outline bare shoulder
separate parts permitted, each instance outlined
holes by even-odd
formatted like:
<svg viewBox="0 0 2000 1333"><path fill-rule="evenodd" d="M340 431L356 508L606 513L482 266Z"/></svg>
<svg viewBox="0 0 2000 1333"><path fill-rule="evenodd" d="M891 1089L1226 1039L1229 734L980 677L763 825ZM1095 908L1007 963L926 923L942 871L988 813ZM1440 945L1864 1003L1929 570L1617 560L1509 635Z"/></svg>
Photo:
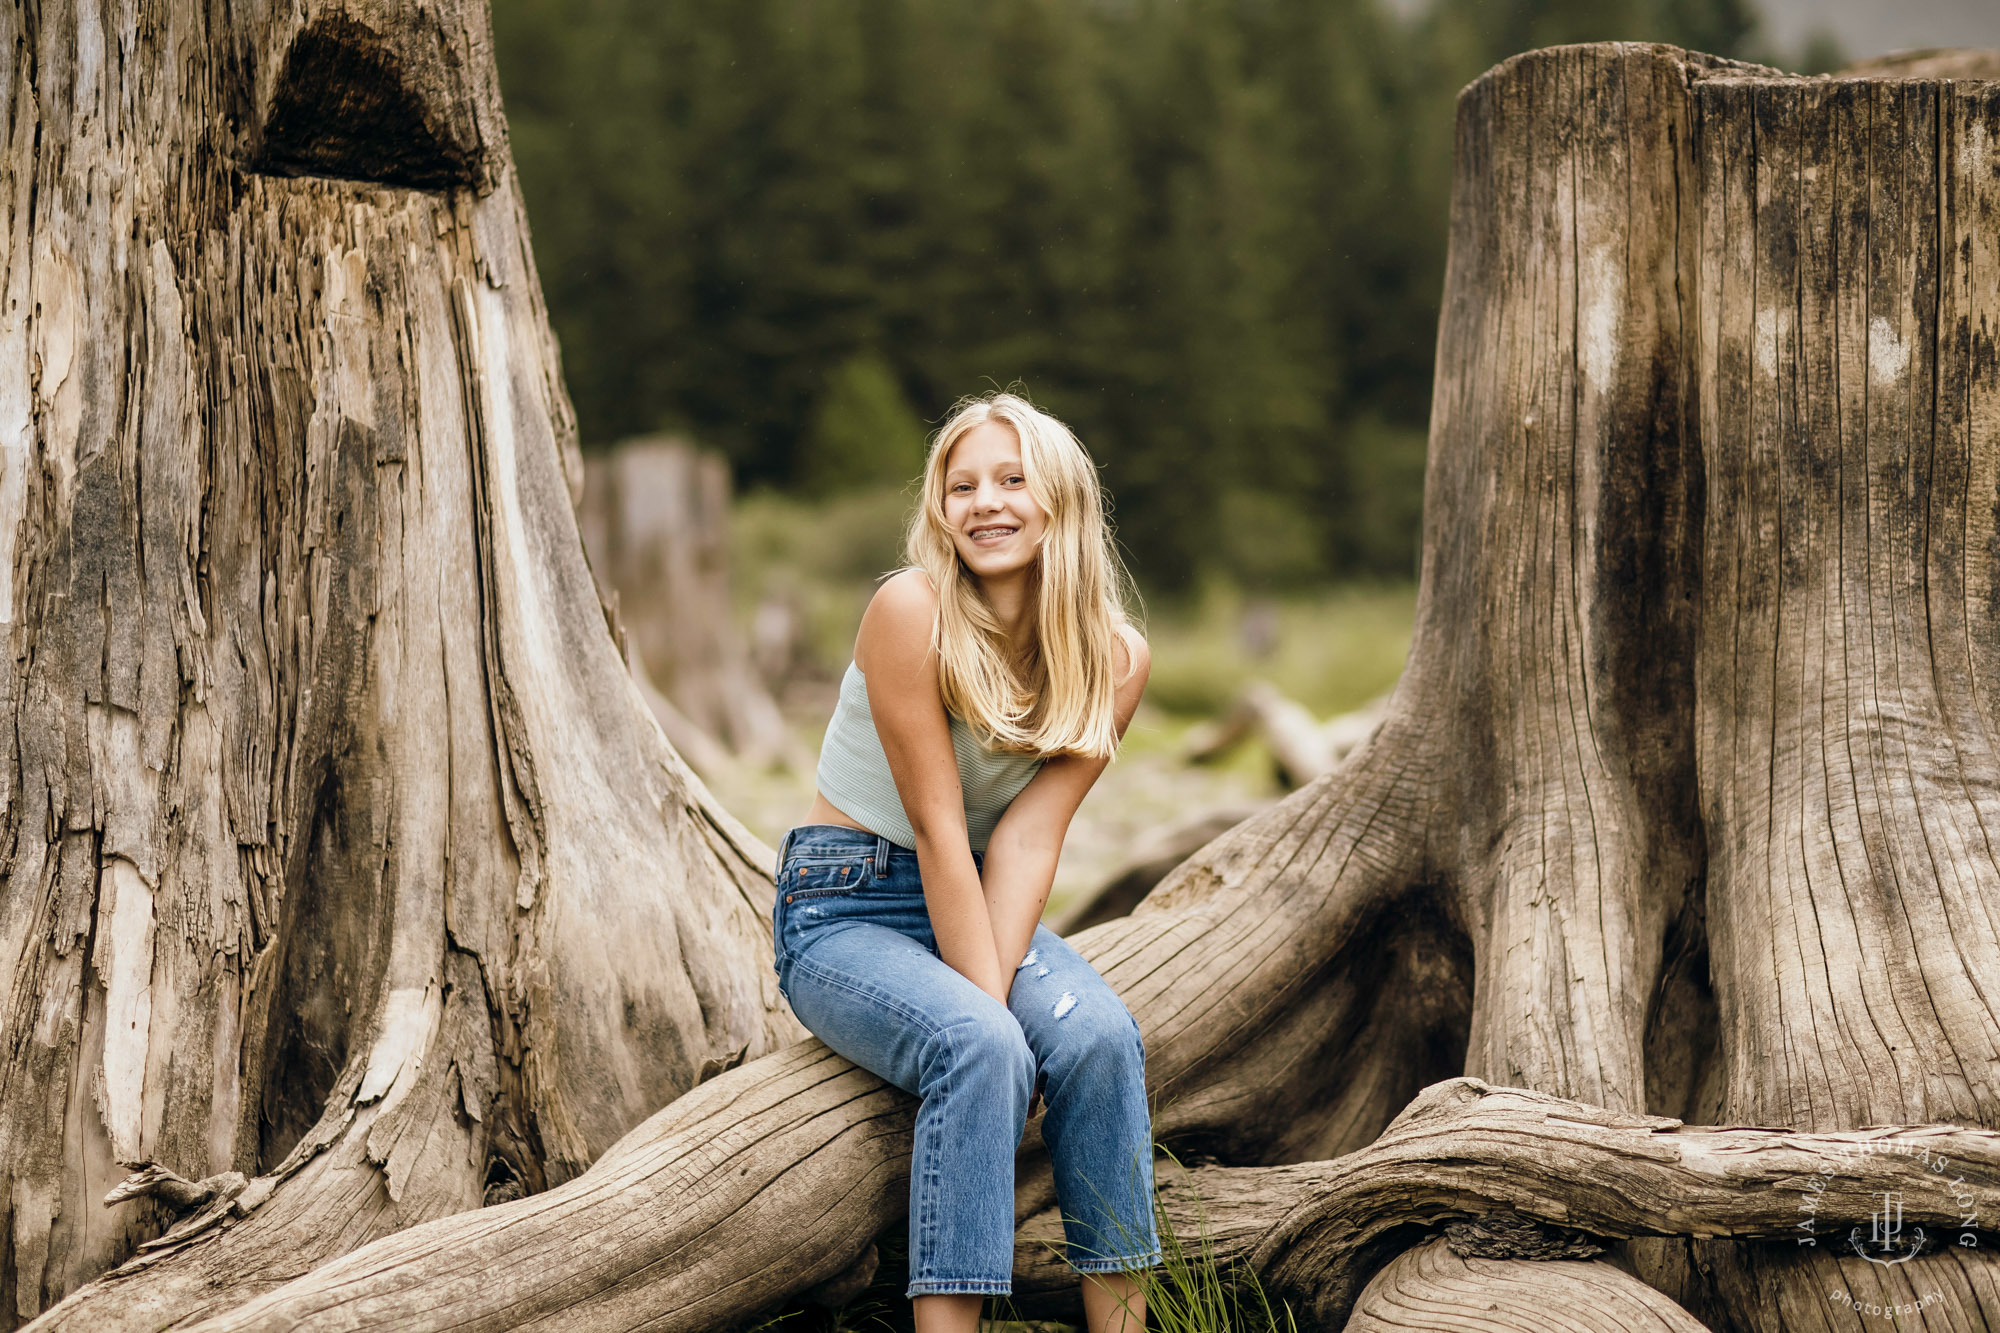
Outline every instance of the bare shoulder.
<svg viewBox="0 0 2000 1333"><path fill-rule="evenodd" d="M1150 647L1137 628L1129 624L1119 625L1115 653L1115 671L1121 692L1130 687L1143 688L1150 669Z"/></svg>
<svg viewBox="0 0 2000 1333"><path fill-rule="evenodd" d="M872 597L856 638L855 661L866 676L880 668L909 670L920 666L929 655L939 598L927 575L919 569L904 569L885 580Z"/></svg>
<svg viewBox="0 0 2000 1333"><path fill-rule="evenodd" d="M1117 728L1121 737L1137 710L1146 688L1150 667L1150 651L1147 642L1134 626L1128 624L1119 626L1114 656L1115 676L1115 705Z"/></svg>

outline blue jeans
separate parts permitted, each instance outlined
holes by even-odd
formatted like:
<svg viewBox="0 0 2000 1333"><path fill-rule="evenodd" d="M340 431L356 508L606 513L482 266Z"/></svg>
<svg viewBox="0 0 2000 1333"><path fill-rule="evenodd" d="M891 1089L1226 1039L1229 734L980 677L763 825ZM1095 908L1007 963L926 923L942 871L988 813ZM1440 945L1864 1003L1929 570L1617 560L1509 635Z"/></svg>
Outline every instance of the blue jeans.
<svg viewBox="0 0 2000 1333"><path fill-rule="evenodd" d="M833 1050L921 1099L915 1130L910 1189L910 1294L1009 1294L1014 1250L1014 1161L1038 1079L1048 1108L1041 1129L1053 1163L1069 1262L1081 1272L1120 1272L1159 1263L1153 1216L1152 1148L1140 1032L1123 1004L1085 960L1048 929L1038 926L1004 1008L939 957L913 852L872 834L837 825L809 825L792 829L781 845L774 922L779 983L798 1018Z"/></svg>

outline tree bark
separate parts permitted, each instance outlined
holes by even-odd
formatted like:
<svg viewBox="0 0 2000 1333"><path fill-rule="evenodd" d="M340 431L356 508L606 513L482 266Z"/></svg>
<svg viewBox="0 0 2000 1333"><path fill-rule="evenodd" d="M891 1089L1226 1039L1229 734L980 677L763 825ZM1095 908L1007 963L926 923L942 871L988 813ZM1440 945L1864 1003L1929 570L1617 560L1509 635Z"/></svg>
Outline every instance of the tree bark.
<svg viewBox="0 0 2000 1333"><path fill-rule="evenodd" d="M2000 370L1992 342L2000 317L2000 192L1991 145L2000 140L2000 83L1750 79L1698 86L1705 367L1700 383L1709 488L1700 693L1697 728L1708 844L1713 973L1723 1035L1722 1116L1817 1129L1916 1120L2000 1124L2000 1014L1991 991L2000 945L1991 914L2000 876L1988 830L2000 826L1994 683L2000 668ZM1769 1310L1878 1276L1850 1257L1830 1274L1819 1257L1752 1250L1703 1260L1718 1279L1696 1304ZM1961 1329L1998 1311L1987 1249L1911 1263L1903 1276L1948 1294L1902 1326Z"/></svg>
<svg viewBox="0 0 2000 1333"><path fill-rule="evenodd" d="M0 655L0 1319L10 1326L123 1259L175 1216L157 1194L107 1210L101 1201L130 1165L155 1162L190 1181L233 1170L251 1178L191 1240L149 1253L142 1275L98 1288L66 1318L79 1326L159 1325L232 1303L401 1226L572 1178L641 1118L694 1085L705 1064L758 1055L797 1034L768 973L768 851L718 808L660 738L622 669L586 570L571 509L577 450L506 147L483 4L450 1L232 9L173 2L122 10L70 3L7 7L0 366L0 616L10 649Z"/></svg>
<svg viewBox="0 0 2000 1333"><path fill-rule="evenodd" d="M1130 860L1097 888L1079 896L1046 922L1052 930L1065 937L1129 914L1168 874L1198 850L1256 813L1258 807L1233 804L1192 814L1181 820L1147 830L1129 849Z"/></svg>

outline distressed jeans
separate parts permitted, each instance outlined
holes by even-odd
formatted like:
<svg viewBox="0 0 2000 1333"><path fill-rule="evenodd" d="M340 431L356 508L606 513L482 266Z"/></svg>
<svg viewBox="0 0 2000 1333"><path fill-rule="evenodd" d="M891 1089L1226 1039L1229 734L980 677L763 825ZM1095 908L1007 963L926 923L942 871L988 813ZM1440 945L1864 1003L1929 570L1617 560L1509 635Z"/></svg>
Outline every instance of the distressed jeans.
<svg viewBox="0 0 2000 1333"><path fill-rule="evenodd" d="M1160 1261L1154 1226L1151 1134L1140 1033L1125 1006L1084 959L1048 929L1038 926L1004 1007L939 958L913 852L874 834L831 824L793 828L782 844L773 919L780 986L798 1018L833 1050L922 1100L915 1127L909 1203L910 1294L1009 1294L1014 1250L1014 1160L1038 1081L1048 1108L1041 1127L1053 1164L1069 1263L1083 1273L1149 1268Z"/></svg>

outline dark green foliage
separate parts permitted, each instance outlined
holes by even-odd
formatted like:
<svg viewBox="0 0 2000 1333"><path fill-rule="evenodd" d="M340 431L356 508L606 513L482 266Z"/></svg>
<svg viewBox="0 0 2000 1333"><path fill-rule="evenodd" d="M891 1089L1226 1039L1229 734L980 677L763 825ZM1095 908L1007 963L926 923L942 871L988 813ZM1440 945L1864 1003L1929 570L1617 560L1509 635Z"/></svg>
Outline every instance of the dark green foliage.
<svg viewBox="0 0 2000 1333"><path fill-rule="evenodd" d="M1433 24L1466 26L1477 32L1489 50L1503 55L1535 48L1571 43L1620 40L1667 42L1714 54L1741 57L1747 53L1756 34L1756 10L1753 0L1437 0L1432 16Z"/></svg>
<svg viewBox="0 0 2000 1333"><path fill-rule="evenodd" d="M853 355L833 371L815 407L799 470L806 486L820 491L838 491L907 481L923 467L927 427L910 406L892 367L881 354L870 351Z"/></svg>
<svg viewBox="0 0 2000 1333"><path fill-rule="evenodd" d="M1073 425L1105 469L1121 537L1148 587L1173 588L1210 574L1270 586L1337 574L1408 576L1413 565L1457 88L1499 57L1533 45L1614 37L1661 38L1733 54L1752 36L1749 0L1439 0L1421 20L1401 21L1372 0L495 0L494 19L503 84L542 276L588 448L657 428L682 430L730 454L741 482L793 487L875 482L912 459L912 420L933 425L959 395L1017 383Z"/></svg>

